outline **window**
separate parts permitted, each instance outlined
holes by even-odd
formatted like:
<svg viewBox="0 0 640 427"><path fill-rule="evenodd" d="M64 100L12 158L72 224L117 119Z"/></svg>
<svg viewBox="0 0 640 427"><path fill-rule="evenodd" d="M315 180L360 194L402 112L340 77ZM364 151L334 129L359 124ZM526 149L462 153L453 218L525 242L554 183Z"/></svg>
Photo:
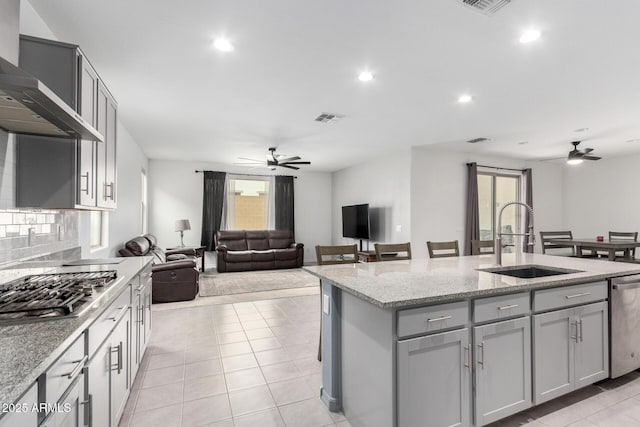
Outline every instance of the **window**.
<svg viewBox="0 0 640 427"><path fill-rule="evenodd" d="M509 202L521 200L521 177L517 175L496 174L483 172L478 172L478 195L480 234L480 240L491 240L495 238L494 234L498 221L498 216L502 207ZM502 231L506 233L521 233L522 225L522 210L516 207L512 208L505 209L502 219ZM517 241L511 236L505 236L502 243L508 245L505 251L509 252L513 251L513 244Z"/></svg>
<svg viewBox="0 0 640 427"><path fill-rule="evenodd" d="M141 173L141 234L146 234L148 227L148 219L147 184L147 178L145 170L142 170Z"/></svg>
<svg viewBox="0 0 640 427"><path fill-rule="evenodd" d="M108 212L100 211L90 211L90 246L91 250L96 250L104 248L108 245Z"/></svg>
<svg viewBox="0 0 640 427"><path fill-rule="evenodd" d="M226 215L222 215L226 218L226 224L223 224L223 229L232 230L263 230L271 228L273 203L270 199L270 190L272 177L254 177L249 178L229 178L227 182Z"/></svg>

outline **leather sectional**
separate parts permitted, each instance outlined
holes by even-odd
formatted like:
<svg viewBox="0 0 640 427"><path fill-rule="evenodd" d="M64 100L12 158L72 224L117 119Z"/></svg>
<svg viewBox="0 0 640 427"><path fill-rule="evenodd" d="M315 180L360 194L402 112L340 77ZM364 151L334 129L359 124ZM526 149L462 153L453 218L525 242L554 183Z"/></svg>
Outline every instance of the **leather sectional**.
<svg viewBox="0 0 640 427"><path fill-rule="evenodd" d="M240 230L238 231L220 231L216 232L217 272L233 272L259 270L297 268L302 267L304 259L304 244L296 243L292 232L287 230L262 230L256 231Z"/></svg>

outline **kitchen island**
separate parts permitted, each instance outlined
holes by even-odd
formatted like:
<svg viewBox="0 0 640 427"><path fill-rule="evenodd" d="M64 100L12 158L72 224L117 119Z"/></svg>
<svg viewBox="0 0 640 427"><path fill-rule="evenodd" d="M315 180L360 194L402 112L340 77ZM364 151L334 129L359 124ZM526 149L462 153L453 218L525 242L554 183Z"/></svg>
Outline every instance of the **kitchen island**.
<svg viewBox="0 0 640 427"><path fill-rule="evenodd" d="M0 416L0 426L37 425L47 417L51 425L58 425L63 416L75 416L80 425L86 425L90 412L93 416L92 425L109 425L111 418L116 425L140 360L150 333L151 273L151 257L125 258L120 264L71 267L26 268L0 271L0 284L22 277L43 274L115 270L118 278L103 288L95 288L87 307L77 315L50 320L22 321L0 324L0 402L4 408ZM77 390L76 401L71 402L73 410L69 412L52 410L35 411L33 404L48 404L50 410L57 402L65 403ZM17 414L15 403L21 404L20 408L29 409ZM88 397L91 408L85 412ZM144 318L147 326L139 327ZM93 387L96 392L94 397L90 392ZM116 389L121 381L121 389ZM109 407L112 403L118 407Z"/></svg>
<svg viewBox="0 0 640 427"><path fill-rule="evenodd" d="M503 266L530 265L543 266L564 274L524 279L480 270L495 268L493 255L306 267L307 271L322 280L322 399L331 410L342 410L353 426L397 426L484 425L605 378L609 377L608 310L608 278L640 273L639 265L534 254L504 255Z"/></svg>

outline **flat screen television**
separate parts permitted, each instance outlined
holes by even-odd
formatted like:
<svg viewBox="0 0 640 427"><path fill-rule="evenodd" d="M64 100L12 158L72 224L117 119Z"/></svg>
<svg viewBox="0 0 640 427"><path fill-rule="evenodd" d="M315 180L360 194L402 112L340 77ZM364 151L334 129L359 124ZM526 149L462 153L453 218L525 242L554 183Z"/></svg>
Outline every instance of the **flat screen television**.
<svg viewBox="0 0 640 427"><path fill-rule="evenodd" d="M358 205L342 206L342 219L343 237L358 239L370 239L369 206L367 203Z"/></svg>

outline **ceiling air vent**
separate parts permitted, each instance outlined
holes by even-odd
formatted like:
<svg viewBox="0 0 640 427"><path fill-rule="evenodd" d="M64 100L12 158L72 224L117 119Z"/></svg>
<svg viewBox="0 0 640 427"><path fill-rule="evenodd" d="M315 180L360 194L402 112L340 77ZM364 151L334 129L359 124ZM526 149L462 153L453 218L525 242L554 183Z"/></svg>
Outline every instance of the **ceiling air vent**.
<svg viewBox="0 0 640 427"><path fill-rule="evenodd" d="M504 7L510 4L514 0L458 0L467 6L486 15L492 15L494 14Z"/></svg>
<svg viewBox="0 0 640 427"><path fill-rule="evenodd" d="M315 121L325 123L333 123L338 121L344 117L344 115L329 113L324 112L315 118Z"/></svg>
<svg viewBox="0 0 640 427"><path fill-rule="evenodd" d="M468 143L472 143L473 144L487 141L491 140L489 138L479 137L467 141Z"/></svg>

